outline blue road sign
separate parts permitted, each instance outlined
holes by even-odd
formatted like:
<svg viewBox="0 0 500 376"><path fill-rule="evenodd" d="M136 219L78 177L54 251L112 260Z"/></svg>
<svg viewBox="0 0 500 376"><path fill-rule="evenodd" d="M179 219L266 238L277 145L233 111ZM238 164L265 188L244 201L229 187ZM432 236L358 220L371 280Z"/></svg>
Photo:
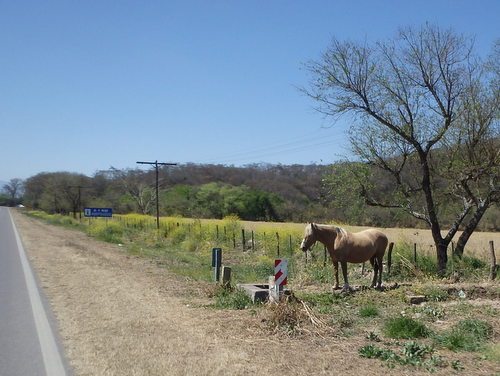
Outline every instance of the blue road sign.
<svg viewBox="0 0 500 376"><path fill-rule="evenodd" d="M87 217L112 217L112 208L85 208L84 211L84 216Z"/></svg>

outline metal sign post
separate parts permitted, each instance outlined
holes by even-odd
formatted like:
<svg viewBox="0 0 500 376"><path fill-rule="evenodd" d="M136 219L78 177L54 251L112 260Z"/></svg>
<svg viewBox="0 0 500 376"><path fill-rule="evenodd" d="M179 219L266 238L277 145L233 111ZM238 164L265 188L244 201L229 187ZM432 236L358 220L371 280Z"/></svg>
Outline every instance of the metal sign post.
<svg viewBox="0 0 500 376"><path fill-rule="evenodd" d="M220 271L222 263L222 249L220 248L213 248L212 253L212 265L215 269L215 281L218 282L220 281Z"/></svg>

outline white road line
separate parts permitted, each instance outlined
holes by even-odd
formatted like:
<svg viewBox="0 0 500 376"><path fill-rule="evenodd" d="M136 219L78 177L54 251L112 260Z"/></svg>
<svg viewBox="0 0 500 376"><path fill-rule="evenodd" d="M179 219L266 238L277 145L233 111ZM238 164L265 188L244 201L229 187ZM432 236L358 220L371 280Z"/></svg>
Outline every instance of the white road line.
<svg viewBox="0 0 500 376"><path fill-rule="evenodd" d="M23 246L9 210L9 215L14 231L21 261L25 277L28 292L39 340L46 373L49 376L66 376L66 372L57 344L42 303L39 291Z"/></svg>

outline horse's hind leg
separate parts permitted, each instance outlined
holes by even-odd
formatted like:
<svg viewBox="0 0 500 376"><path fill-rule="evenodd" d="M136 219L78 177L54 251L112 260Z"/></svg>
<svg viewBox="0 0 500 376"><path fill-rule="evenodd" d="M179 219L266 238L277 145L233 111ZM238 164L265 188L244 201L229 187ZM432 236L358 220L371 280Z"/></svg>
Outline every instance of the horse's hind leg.
<svg viewBox="0 0 500 376"><path fill-rule="evenodd" d="M344 282L344 286L342 289L343 292L351 292L352 290L348 283L347 270L347 262L343 261L342 260L341 264Z"/></svg>
<svg viewBox="0 0 500 376"><path fill-rule="evenodd" d="M371 288L375 287L377 279L378 267L377 263L378 263L376 256L373 256L370 260L370 262L373 268L373 278L370 287Z"/></svg>

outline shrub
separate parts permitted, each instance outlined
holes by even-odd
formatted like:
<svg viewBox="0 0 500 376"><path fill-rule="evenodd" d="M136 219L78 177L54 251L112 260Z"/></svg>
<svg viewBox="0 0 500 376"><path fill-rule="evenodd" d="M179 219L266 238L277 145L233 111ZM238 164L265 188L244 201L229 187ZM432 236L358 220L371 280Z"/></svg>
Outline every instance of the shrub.
<svg viewBox="0 0 500 376"><path fill-rule="evenodd" d="M430 333L429 329L422 323L413 319L414 318L400 316L399 317L392 318L387 321L384 326L384 333L391 338L400 339L405 339L420 338L427 337Z"/></svg>

